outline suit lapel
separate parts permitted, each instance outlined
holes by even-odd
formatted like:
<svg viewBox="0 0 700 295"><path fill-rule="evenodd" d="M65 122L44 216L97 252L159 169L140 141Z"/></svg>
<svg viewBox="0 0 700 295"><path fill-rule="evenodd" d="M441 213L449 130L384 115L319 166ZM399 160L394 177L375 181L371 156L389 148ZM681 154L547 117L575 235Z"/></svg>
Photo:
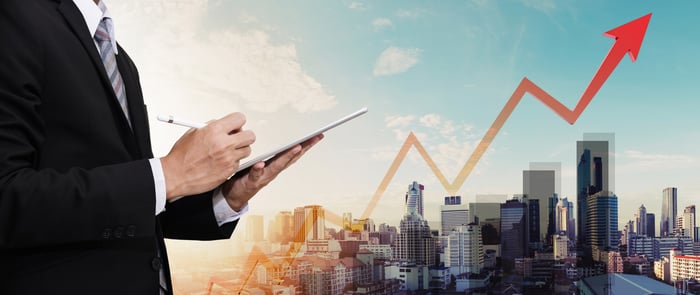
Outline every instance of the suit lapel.
<svg viewBox="0 0 700 295"><path fill-rule="evenodd" d="M139 84L137 71L131 60L124 49L118 46L119 53L117 56L117 64L124 83L130 116L132 129L141 155L148 158L153 157L150 144L150 133L146 106L143 101L142 91Z"/></svg>
<svg viewBox="0 0 700 295"><path fill-rule="evenodd" d="M59 3L58 10L69 25L73 33L80 42L94 65L96 73L100 76L107 98L124 143L136 158L140 158L140 152L134 138L134 135L125 116L122 111L107 74L94 42L93 38L90 34L84 19L80 11L72 1L64 0ZM129 89L131 85L125 84L127 91L127 100L131 93ZM121 71L122 64L117 65Z"/></svg>

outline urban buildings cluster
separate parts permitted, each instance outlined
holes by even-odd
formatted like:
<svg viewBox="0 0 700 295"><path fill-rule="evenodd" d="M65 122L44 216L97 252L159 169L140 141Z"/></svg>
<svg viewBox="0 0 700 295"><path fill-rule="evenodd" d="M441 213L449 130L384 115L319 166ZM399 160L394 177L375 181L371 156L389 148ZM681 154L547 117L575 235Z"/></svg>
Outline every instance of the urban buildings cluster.
<svg viewBox="0 0 700 295"><path fill-rule="evenodd" d="M527 293L529 289L547 293L566 293L599 294L600 289L622 294L635 293L628 288L643 286L664 293L664 288L690 290L698 288L697 281L700 276L700 245L694 205L687 206L682 212L677 212L678 188L671 187L661 190L662 203L660 215L649 212L642 204L631 221L620 224L618 210L621 201L613 191L613 160L610 140L586 140L577 142L576 199L559 196L556 186L558 170L554 169L535 169L523 171L523 191L504 202L489 201L488 196L466 204L460 196L446 196L440 208L425 208L424 203L424 186L415 181L408 185L403 204L403 216L397 225L377 224L370 218L354 219L352 212L344 212L339 224L328 224L323 206L311 205L280 212L267 225L267 240L263 235L263 217L247 216L246 240L258 244L259 253L253 254L242 271L244 279L233 279L228 286L246 294L397 294L420 290L439 289L443 292L485 292L497 290L502 293ZM429 222L424 216L425 210L439 210L440 220ZM657 215L660 227L656 231ZM440 224L432 229L429 224ZM624 280L625 284L614 282Z"/></svg>

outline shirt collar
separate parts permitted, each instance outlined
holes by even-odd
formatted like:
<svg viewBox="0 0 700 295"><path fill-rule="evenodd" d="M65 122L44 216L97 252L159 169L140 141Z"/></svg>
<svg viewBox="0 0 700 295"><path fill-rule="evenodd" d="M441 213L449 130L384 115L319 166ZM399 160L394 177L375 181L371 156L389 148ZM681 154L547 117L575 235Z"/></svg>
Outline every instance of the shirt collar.
<svg viewBox="0 0 700 295"><path fill-rule="evenodd" d="M72 0L78 8L82 14L91 36L94 36L101 21L104 17L111 18L114 23L114 21L108 9L103 13L101 10L93 0ZM108 32L112 41L112 46L116 54L118 54L114 27L110 27L112 28L108 28Z"/></svg>

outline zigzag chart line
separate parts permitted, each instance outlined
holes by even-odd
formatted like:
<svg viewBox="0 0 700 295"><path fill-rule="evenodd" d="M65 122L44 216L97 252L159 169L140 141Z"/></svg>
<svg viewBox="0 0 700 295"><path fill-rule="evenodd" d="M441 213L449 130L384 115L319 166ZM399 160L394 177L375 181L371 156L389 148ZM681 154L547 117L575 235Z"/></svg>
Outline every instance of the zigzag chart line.
<svg viewBox="0 0 700 295"><path fill-rule="evenodd" d="M615 42L580 98L575 107L571 110L526 77L523 78L470 157L452 183L449 182L413 133L409 134L362 215L362 218L368 218L383 195L398 169L404 160L411 147L415 147L447 192L453 195L460 189L472 171L512 113L525 95L529 93L570 124L574 124L581 115L598 91L623 58L628 53L633 63L636 59L640 48L651 16L651 13L604 33L608 37L615 38ZM253 266L245 276L238 292L242 291L248 280L252 275L256 265L262 261L269 262L270 258L255 247L248 257L246 264ZM326 221L342 226L342 217L326 210ZM298 249L290 249L287 254L287 261L291 263L296 256ZM306 219L302 228L306 228L306 223L315 221ZM210 282L210 287L218 281L213 278Z"/></svg>

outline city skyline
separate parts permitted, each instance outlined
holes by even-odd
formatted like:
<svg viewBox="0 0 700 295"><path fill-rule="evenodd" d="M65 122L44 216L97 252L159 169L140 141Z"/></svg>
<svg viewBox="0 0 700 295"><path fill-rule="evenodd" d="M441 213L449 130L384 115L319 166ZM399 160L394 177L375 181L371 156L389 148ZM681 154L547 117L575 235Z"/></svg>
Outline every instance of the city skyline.
<svg viewBox="0 0 700 295"><path fill-rule="evenodd" d="M350 205L355 213L364 208L408 132L413 130L448 178L453 178L523 75L533 80L570 107L613 42L600 34L652 11L653 16L636 63L623 60L575 125L569 126L540 104L526 97L458 193L469 203L478 195L520 193L518 176L530 161L558 161L562 163L562 197L575 198L575 162L561 155L571 154L574 139L584 132L599 131L616 132L617 140L618 179L614 193L646 203L650 212L660 212L659 189L670 186L679 187L679 206L683 207L700 194L700 187L695 180L698 167L696 131L677 127L698 125L698 118L692 114L695 58L686 60L681 49L693 47L691 39L675 38L698 3L670 6L657 3L615 2L534 4L516 1L510 5L480 1L441 5L412 2L364 3L360 1L324 3L311 1L283 8L272 2L197 1L164 3L156 1L123 1L112 3L119 40L139 65L147 104L150 112L155 155L164 155L183 129L155 122L157 113L170 113L204 121L231 111L244 111L259 138L253 151L263 151L363 105L371 107L367 117L329 133L326 140L251 202L253 213L272 216L284 206L320 203L338 213ZM385 194L399 198L404 185L397 179L423 179L424 185L435 189L425 196L426 205L439 204L446 193L413 150ZM309 15L312 7L322 8L328 13L299 19L290 15ZM392 68L382 60L393 56L403 62ZM377 208L391 214L389 196ZM632 216L634 208L621 208L620 216ZM142 23L154 17L164 20L160 24ZM317 26L331 16L334 26ZM357 184L342 190L346 178ZM208 56L231 56L214 62ZM180 71L176 60L192 71ZM304 186L309 178L324 180ZM534 135L544 128L549 136ZM337 38L336 30L348 33ZM288 81L284 87L273 82ZM151 52L164 52L156 58Z"/></svg>

